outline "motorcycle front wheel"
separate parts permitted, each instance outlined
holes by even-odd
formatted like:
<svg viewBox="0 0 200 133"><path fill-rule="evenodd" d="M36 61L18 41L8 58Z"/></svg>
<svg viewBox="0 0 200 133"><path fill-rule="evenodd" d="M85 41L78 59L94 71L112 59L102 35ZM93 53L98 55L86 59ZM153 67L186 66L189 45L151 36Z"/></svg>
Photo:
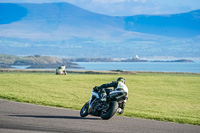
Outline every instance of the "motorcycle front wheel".
<svg viewBox="0 0 200 133"><path fill-rule="evenodd" d="M110 103L110 107L108 108L106 112L101 111L103 112L100 113L102 114L100 115L103 120L107 120L111 118L116 112L118 108L118 102L115 101L111 101Z"/></svg>
<svg viewBox="0 0 200 133"><path fill-rule="evenodd" d="M82 109L80 111L80 116L82 117L86 117L88 115L89 101L82 107Z"/></svg>

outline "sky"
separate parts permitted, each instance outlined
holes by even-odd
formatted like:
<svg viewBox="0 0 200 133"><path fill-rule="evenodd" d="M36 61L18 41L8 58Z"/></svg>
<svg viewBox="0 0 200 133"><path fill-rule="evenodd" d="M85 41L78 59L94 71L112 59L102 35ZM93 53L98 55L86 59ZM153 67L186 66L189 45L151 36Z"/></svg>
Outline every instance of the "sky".
<svg viewBox="0 0 200 133"><path fill-rule="evenodd" d="M189 11L196 10L200 9L200 0L0 0L0 3L41 3L62 2L67 2L92 12L108 15L113 16L128 16L144 14L152 15L169 14L173 14L189 12Z"/></svg>

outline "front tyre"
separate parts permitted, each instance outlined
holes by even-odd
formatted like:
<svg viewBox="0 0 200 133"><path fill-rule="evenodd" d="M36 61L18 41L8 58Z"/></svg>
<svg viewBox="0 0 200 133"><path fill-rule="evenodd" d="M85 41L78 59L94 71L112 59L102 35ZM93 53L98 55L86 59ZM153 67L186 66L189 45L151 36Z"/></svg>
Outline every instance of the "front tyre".
<svg viewBox="0 0 200 133"><path fill-rule="evenodd" d="M118 108L118 102L115 101L111 101L110 106L106 112L101 112L101 115L100 115L102 119L107 120L111 118L116 112Z"/></svg>
<svg viewBox="0 0 200 133"><path fill-rule="evenodd" d="M88 115L89 101L82 107L82 109L80 111L80 116L82 117L86 117Z"/></svg>

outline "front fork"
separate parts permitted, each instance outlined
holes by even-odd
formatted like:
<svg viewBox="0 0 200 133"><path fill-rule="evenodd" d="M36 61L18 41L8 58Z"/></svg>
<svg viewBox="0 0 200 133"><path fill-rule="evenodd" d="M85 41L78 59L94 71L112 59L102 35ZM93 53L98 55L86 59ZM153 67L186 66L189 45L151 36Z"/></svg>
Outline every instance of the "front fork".
<svg viewBox="0 0 200 133"><path fill-rule="evenodd" d="M94 102L95 102L98 97L99 99L99 96L97 92L92 91L92 92L89 103L88 112L88 113L92 112L92 106Z"/></svg>

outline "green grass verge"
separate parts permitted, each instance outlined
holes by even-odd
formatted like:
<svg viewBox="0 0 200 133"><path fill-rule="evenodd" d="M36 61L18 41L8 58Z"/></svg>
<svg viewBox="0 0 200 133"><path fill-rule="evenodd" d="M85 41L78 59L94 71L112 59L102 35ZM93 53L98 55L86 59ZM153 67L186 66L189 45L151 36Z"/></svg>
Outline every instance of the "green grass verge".
<svg viewBox="0 0 200 133"><path fill-rule="evenodd" d="M157 120L166 121L189 124L200 125L200 75L184 74L147 74L149 73L141 74L135 75L121 75L126 79L126 83L129 89L129 98L125 109L124 116L134 117ZM90 97L93 86L104 84L102 83L108 83L117 79L120 75L114 75L81 74L55 75L51 73L0 73L0 99L6 99L21 102L31 103L35 104L58 107L80 110L84 103L88 101Z"/></svg>

